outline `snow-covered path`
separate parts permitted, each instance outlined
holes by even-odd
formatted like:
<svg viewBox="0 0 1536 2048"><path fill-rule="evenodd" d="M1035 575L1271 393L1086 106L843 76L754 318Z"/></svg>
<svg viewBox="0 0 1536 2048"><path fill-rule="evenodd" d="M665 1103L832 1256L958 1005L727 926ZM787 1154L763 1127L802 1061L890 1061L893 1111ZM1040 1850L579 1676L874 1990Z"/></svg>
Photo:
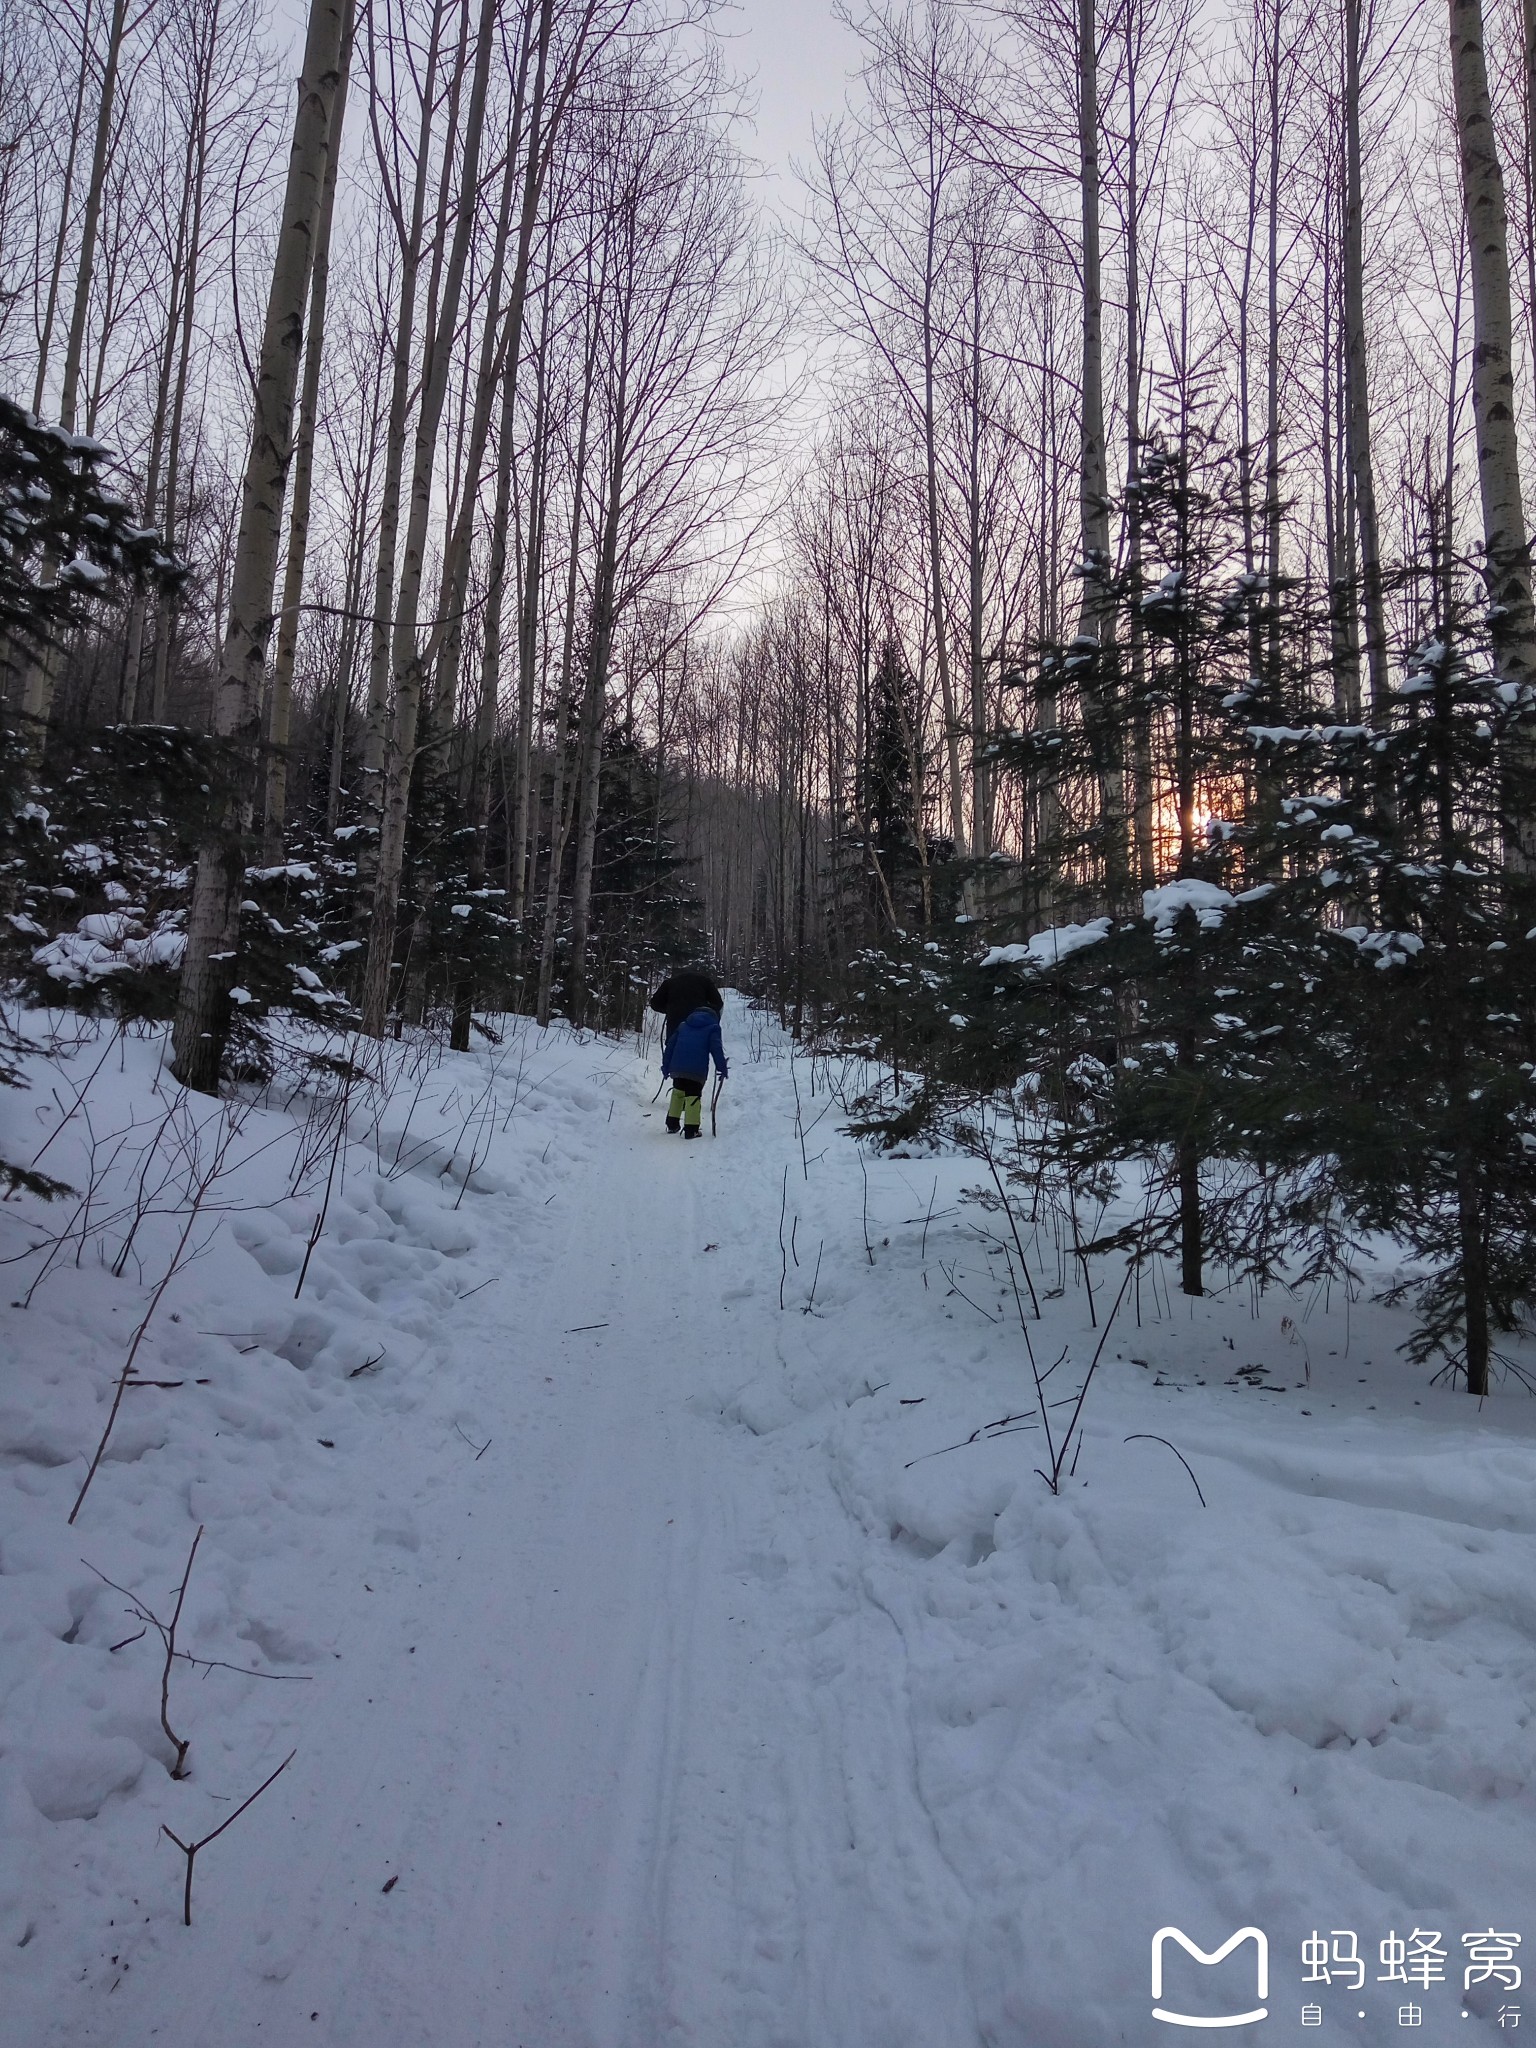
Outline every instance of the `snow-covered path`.
<svg viewBox="0 0 1536 2048"><path fill-rule="evenodd" d="M480 1256L506 1277L455 1312L425 1410L373 1445L382 1511L369 1552L331 1554L316 1602L338 1617L323 1712L306 1716L300 1772L244 1821L204 1880L193 1934L122 1979L108 2012L72 2010L58 2039L120 2041L122 2031L187 2048L271 2041L630 2048L652 2043L928 2042L956 2040L966 1998L951 1943L938 1938L952 1890L916 1794L899 1699L854 1693L852 1721L825 1687L843 1659L818 1670L813 1637L835 1609L853 1607L881 1680L896 1638L885 1616L834 1591L854 1578L860 1536L819 1472L788 1452L765 1463L760 1438L720 1419L726 1395L777 1358L777 1179L759 1169L788 1139L779 1089L736 1083L723 1104L724 1141L664 1139L644 1070L599 1048L589 1064L615 1104L549 1198L531 1259L526 1209L506 1207L499 1245L481 1218ZM834 1593L825 1615L783 1597L788 1533Z"/></svg>
<svg viewBox="0 0 1536 2048"><path fill-rule="evenodd" d="M1426 2012L1456 2022L1465 1930L1517 1929L1536 1886L1536 1595L1533 1420L1513 1399L1488 1421L1394 1365L1380 1311L1318 1312L1303 1329L1239 1300L1146 1297L1118 1330L1087 1412L1081 1474L1060 1501L1039 1485L1018 1325L962 1159L861 1159L785 1043L733 1005L726 1036L736 1060L716 1142L666 1139L634 1046L533 1037L486 1166L462 1196L444 1165L475 1120L489 1055L442 1067L438 1150L393 1135L328 1220L302 1304L290 1300L311 1211L288 1199L238 1219L162 1339L165 1365L206 1367L208 1392L105 1466L77 1541L120 1584L173 1583L193 1520L206 1522L195 1644L254 1675L177 1676L172 1708L193 1737L191 1781L168 1781L151 1721L125 1710L156 1682L144 1644L119 1658L123 1604L65 1565L80 1553L63 1519L84 1412L7 1437L21 1494L0 1494L0 1599L31 1597L35 1624L0 1635L38 1662L5 1709L37 1729L0 1762L22 1863L0 1863L18 2048L157 2042L167 2048L662 2048L1091 2048L1146 2039L1149 1935L1171 1919L1210 1948L1246 1922L1270 1929L1276 2031L1292 2039L1303 1996L1299 1943L1312 1927L1357 1929L1362 1956L1415 1924L1442 1930L1449 1961ZM206 1832L293 1746L295 1764L198 1866L195 1926L179 1925L177 1860L157 1826ZM1043 1241L1033 1252L1050 1350L1092 1351L1086 1300ZM1361 2001L1328 1990L1326 2041L1399 2039L1396 1992L1371 1984ZM105 1279L55 1309L69 1342L106 1344L117 1299ZM1212 1505L1201 1504L1152 1431L1187 1453ZM1492 2029L1498 1979L1466 2008ZM54 1376L78 1405L79 1365Z"/></svg>
<svg viewBox="0 0 1536 2048"><path fill-rule="evenodd" d="M282 1975L238 2031L228 2031L224 1958L215 1959L204 2020L173 2040L290 2038L290 2023L318 2011L323 2041L515 2041L529 2048L819 2038L826 2007L803 1977L807 1946L831 1970L841 1941L827 1921L820 1873L837 1868L835 1812L798 1782L800 1736L786 1691L786 1630L773 1624L771 1586L786 1564L755 1524L747 1437L720 1429L716 1382L741 1376L743 1347L759 1339L749 1306L764 1280L754 1210L732 1195L732 1151L659 1141L658 1118L615 1134L559 1196L549 1243L527 1290L494 1289L454 1333L454 1407L486 1454L456 1464L416 1516L418 1547L342 1657L351 1670L307 1765L320 1786L313 1849L285 1862L257 1919L272 1926ZM851 1532L827 1495L819 1522L847 1548ZM867 1947L901 1931L845 1924L840 1935ZM338 1844L324 1818L340 1810L363 1818ZM892 2039L875 2025L837 2039Z"/></svg>

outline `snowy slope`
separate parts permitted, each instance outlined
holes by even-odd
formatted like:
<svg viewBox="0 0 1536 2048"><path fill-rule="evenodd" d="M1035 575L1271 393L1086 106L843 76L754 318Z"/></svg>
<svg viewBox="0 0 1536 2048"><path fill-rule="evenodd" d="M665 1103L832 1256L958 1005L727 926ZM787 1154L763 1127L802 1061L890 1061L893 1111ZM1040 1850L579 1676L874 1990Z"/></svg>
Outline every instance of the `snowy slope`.
<svg viewBox="0 0 1536 2048"><path fill-rule="evenodd" d="M455 1058L398 1048L387 1105L361 1100L299 1300L292 1297L327 1177L322 1128L279 1092L247 1114L208 1198L207 1247L169 1286L144 1341L134 1388L74 1528L66 1524L131 1335L183 1224L151 1215L115 1278L121 1202L168 1101L157 1039L96 1040L0 1104L9 1149L30 1158L97 1070L41 1167L82 1187L96 1145L97 1211L20 1308L0 1308L0 1987L7 2043L582 2048L1072 2048L1179 2036L1151 2020L1149 1942L1170 1921L1208 1950L1251 1923L1271 1942L1270 2016L1248 2038L1385 2042L1414 2000L1428 2039L1486 2037L1522 1995L1494 1974L1463 1995L1467 1933L1521 1933L1536 1886L1531 1714L1536 1667L1536 1409L1515 1391L1479 1411L1394 1361L1399 1321L1371 1306L1127 1294L1087 1401L1075 1479L1050 1496L1013 1296L964 1159L859 1159L819 1073L733 1002L720 1138L689 1146L662 1134L653 1057L514 1021L501 1048ZM1071 1263L1032 1247L1037 1351L1073 1396L1118 1278L1100 1273L1090 1308ZM165 1617L202 1524L178 1640L216 1667L174 1667L168 1719L190 1746L184 1782L158 1723L162 1651L96 1569ZM65 1214L17 1201L0 1210L6 1301L25 1300ZM205 1836L294 1749L290 1768L196 1863L193 1927L181 1925L182 1856L158 1830ZM1353 1933L1367 1981L1303 1982L1302 1939ZM1438 1933L1423 1987L1382 1981L1381 1942ZM206 1162L227 1113L200 1104ZM1199 2012L1204 1972L1168 1981Z"/></svg>

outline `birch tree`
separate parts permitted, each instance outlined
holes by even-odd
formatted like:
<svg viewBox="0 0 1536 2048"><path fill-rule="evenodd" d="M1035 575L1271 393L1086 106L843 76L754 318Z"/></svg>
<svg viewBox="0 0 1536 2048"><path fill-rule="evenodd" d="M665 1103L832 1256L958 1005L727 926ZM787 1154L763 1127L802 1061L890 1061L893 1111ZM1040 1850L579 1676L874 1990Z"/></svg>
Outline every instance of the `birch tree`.
<svg viewBox="0 0 1536 2048"><path fill-rule="evenodd" d="M1536 683L1536 622L1532 608L1530 549L1522 495L1513 356L1512 314L1505 191L1490 102L1482 0L1450 0L1451 70L1467 229L1474 332L1472 386L1492 641L1500 672L1516 683ZM1521 825L1522 842L1528 855L1536 849L1524 842L1529 826Z"/></svg>
<svg viewBox="0 0 1536 2048"><path fill-rule="evenodd" d="M340 147L339 125L331 118L342 82L341 61L350 31L351 0L312 0L299 88L282 215L264 326L231 587L228 623L214 708L214 733L227 744L230 783L219 834L200 845L192 892L173 1037L175 1075L185 1086L216 1094L238 958L242 887L255 801L255 772L266 661L273 624L273 600L306 302L328 157Z"/></svg>

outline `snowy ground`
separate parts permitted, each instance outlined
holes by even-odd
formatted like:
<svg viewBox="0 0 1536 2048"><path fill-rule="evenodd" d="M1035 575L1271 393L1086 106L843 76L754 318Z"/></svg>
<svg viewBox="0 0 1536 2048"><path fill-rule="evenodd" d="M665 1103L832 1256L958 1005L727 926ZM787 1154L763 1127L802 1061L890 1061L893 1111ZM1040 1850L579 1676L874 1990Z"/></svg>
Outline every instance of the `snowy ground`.
<svg viewBox="0 0 1536 2048"><path fill-rule="evenodd" d="M325 1126L276 1096L241 1123L140 1349L134 1386L74 1527L67 1522L129 1345L186 1219L148 1214L117 1277L131 1190L212 1157L230 1122L213 1104L170 1126L159 1040L98 1037L0 1102L0 1139L51 1173L96 1193L60 1255L37 1249L76 1204L0 1212L0 1710L0 2031L8 2048L358 2044L358 2048L1083 2048L1181 2037L1152 2019L1150 1941L1169 1922L1210 1952L1247 1925L1270 1942L1269 2016L1236 2037L1366 2042L1476 2040L1536 2014L1508 1977L1536 1933L1536 1402L1513 1390L1479 1410L1393 1358L1402 1323L1367 1304L1186 1300L1149 1280L1120 1310L1087 1402L1075 1478L1052 1498L1005 1260L960 1192L979 1172L963 1159L860 1159L818 1074L734 1003L720 1137L689 1146L663 1136L654 1065L626 1046L515 1024L500 1049L442 1058L399 1047L388 1106L360 1096L300 1297L293 1296L328 1174ZM1101 1273L1094 1305L1049 1245L1031 1246L1036 1350L1073 1394L1118 1281ZM1210 1971L1170 1947L1163 2004L1206 2016L1255 2006L1252 1943ZM167 1620L201 1524L177 1640L206 1664L173 1666L167 1719L189 1748L183 1781L159 1721L163 1649L128 1595ZM181 1925L184 1841L207 1836L294 1750L292 1765L196 1862L192 1928ZM1326 1936L1333 1982L1304 1981L1302 1942ZM1500 1966L1489 1933L1524 1937Z"/></svg>

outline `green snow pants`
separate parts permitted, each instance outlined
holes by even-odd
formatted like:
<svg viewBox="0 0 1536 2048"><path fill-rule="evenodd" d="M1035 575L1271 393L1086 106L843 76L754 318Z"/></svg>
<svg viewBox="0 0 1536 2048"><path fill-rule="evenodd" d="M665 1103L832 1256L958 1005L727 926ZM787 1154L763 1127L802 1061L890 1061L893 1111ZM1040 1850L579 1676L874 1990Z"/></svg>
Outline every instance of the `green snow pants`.
<svg viewBox="0 0 1536 2048"><path fill-rule="evenodd" d="M702 1093L705 1080L676 1076L668 1105L667 1118L680 1120L686 1128L700 1129L702 1117Z"/></svg>

